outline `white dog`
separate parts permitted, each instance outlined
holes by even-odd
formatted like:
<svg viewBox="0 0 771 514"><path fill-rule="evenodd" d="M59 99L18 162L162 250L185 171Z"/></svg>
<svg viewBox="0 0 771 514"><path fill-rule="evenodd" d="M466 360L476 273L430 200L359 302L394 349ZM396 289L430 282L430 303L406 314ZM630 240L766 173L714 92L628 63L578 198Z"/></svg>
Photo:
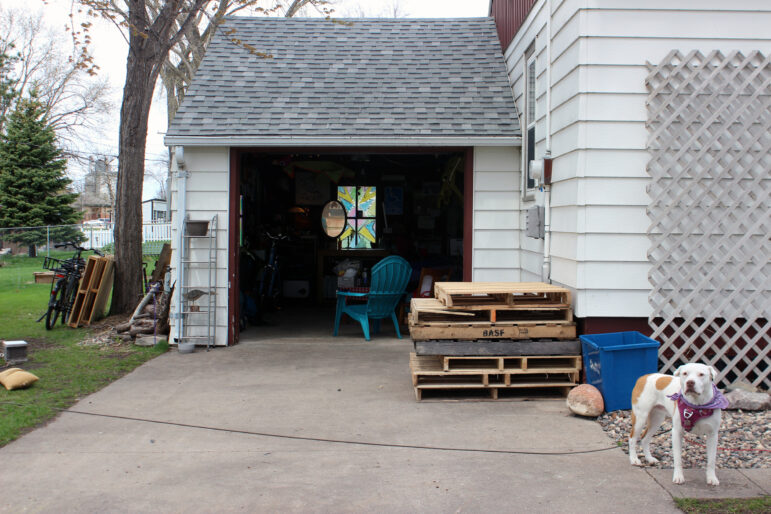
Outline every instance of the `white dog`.
<svg viewBox="0 0 771 514"><path fill-rule="evenodd" d="M713 383L716 375L715 369L710 366L696 363L689 363L678 368L673 376L656 373L642 376L637 381L632 394L632 428L629 439L629 456L631 465L643 466L637 454L637 446L638 434L642 434L641 444L646 461L652 465L659 461L650 454L650 441L657 429L667 416L672 418L672 451L674 463L673 483L681 484L685 481L682 468L682 446L683 430L707 436L707 463L706 478L709 485L717 486L719 482L715 473L715 466L719 428L722 416L722 410L728 406L728 402Z"/></svg>

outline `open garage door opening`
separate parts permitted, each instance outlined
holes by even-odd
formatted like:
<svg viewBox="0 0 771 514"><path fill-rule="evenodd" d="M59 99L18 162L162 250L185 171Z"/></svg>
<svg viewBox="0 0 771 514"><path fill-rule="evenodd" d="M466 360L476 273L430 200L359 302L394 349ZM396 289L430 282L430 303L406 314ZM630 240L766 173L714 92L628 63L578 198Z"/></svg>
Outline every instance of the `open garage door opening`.
<svg viewBox="0 0 771 514"><path fill-rule="evenodd" d="M331 335L337 289L367 288L371 267L386 256L397 255L407 260L412 269L406 297L430 295L434 279L462 281L469 262L464 262L464 247L470 248L469 229L464 222L464 212L470 208L464 194L470 169L471 151L453 150L403 152L375 151L366 152L236 151L231 162L231 248L239 248L230 257L231 276L237 284L231 288L231 342L237 341L239 332L258 333L260 328L314 320ZM322 221L325 206L331 202L344 215L331 230Z"/></svg>

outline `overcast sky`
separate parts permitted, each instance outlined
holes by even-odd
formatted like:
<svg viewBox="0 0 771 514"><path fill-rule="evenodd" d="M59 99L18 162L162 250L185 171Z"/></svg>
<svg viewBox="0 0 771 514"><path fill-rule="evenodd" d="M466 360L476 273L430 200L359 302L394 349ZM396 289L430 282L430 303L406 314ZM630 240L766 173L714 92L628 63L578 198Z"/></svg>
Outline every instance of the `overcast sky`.
<svg viewBox="0 0 771 514"><path fill-rule="evenodd" d="M394 10L402 17L426 18L447 17L478 17L487 16L490 0L332 0L335 17L369 16L374 17L391 16ZM102 74L108 77L114 90L114 114L104 136L84 137L84 151L108 155L117 155L118 137L118 116L125 73L126 43L114 26L101 22L92 29L93 45L92 52ZM166 128L165 100L157 90L151 113L147 150L147 167L162 167L168 152L163 144L163 134ZM49 0L46 5L40 0L2 0L2 8L28 10L41 13L48 24L55 28L59 26L64 27L71 4L71 0ZM154 197L155 185L146 181L143 198ZM82 170L74 169L75 176L82 174Z"/></svg>

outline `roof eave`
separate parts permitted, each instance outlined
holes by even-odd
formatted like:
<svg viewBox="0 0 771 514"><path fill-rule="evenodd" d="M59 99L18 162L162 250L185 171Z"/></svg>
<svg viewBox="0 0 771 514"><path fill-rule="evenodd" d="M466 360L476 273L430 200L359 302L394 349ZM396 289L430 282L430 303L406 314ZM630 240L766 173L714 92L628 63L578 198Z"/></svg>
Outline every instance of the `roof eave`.
<svg viewBox="0 0 771 514"><path fill-rule="evenodd" d="M479 137L459 136L391 137L266 137L244 136L181 136L167 135L164 139L165 146L238 147L390 147L420 147L427 146L431 147L492 146L521 146L522 138L518 136L485 136Z"/></svg>

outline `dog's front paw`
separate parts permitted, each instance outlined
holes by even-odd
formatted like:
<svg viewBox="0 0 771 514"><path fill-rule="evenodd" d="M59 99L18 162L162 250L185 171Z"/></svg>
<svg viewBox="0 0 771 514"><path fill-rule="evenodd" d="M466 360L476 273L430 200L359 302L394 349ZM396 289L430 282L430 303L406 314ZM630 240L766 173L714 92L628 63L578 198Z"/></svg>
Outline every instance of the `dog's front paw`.
<svg viewBox="0 0 771 514"><path fill-rule="evenodd" d="M673 480L672 478L673 483L678 484L682 484L686 481L683 474L681 470L680 472L675 472L673 475Z"/></svg>
<svg viewBox="0 0 771 514"><path fill-rule="evenodd" d="M644 465L639 458L639 457L630 455L630 463L635 466L638 466L643 467Z"/></svg>
<svg viewBox="0 0 771 514"><path fill-rule="evenodd" d="M715 474L712 474L707 476L707 484L711 486L717 486L719 485L719 481Z"/></svg>
<svg viewBox="0 0 771 514"><path fill-rule="evenodd" d="M653 465L658 464L660 461L656 458L652 456L647 456L646 459L647 463Z"/></svg>

